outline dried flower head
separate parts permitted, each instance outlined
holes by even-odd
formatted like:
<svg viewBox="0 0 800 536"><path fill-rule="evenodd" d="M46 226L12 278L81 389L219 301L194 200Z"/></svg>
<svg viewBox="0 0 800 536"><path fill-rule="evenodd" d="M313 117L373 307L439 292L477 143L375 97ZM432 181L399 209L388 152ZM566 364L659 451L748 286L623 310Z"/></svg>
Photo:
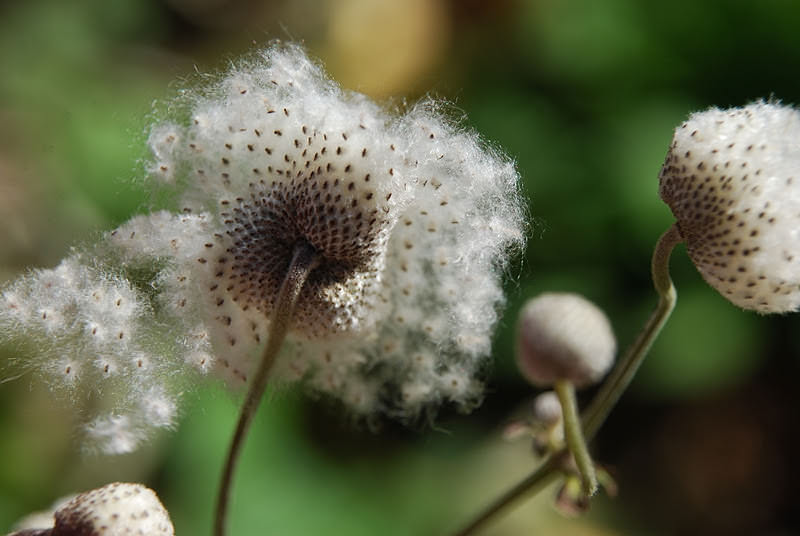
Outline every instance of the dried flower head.
<svg viewBox="0 0 800 536"><path fill-rule="evenodd" d="M613 363L616 350L616 341L608 319L601 309L580 295L568 293L544 293L526 303L519 315L517 338L517 363L522 373L533 385L550 388L557 380L568 380L578 387L593 384L603 377Z"/></svg>
<svg viewBox="0 0 800 536"><path fill-rule="evenodd" d="M523 244L524 216L514 163L481 143L475 134L444 118L434 101L424 101L399 116L390 114L361 95L340 90L298 46L276 44L201 92L185 92L172 107L172 119L153 126L149 140L153 153L151 184L174 202L173 209L137 216L110 234L88 255L74 255L55 270L37 271L6 288L0 322L36 334L52 345L52 355L39 363L59 385L75 381L73 370L90 371L89 385L116 374L123 377L132 396L88 428L94 435L116 439L110 451L126 451L142 438L147 424L164 427L173 421L176 389L164 381L165 372L182 370L187 363L236 387L245 384L263 345L278 290L296 247L309 246L320 259L302 289L284 351L273 373L273 380L303 380L316 392L333 395L357 412L414 417L426 404L447 400L466 408L478 401L481 388L474 375L490 352L490 338L503 297L499 280L511 253ZM86 292L99 284L105 289L103 307L119 317L92 316ZM107 336L95 351L97 333Z"/></svg>
<svg viewBox="0 0 800 536"><path fill-rule="evenodd" d="M800 305L800 174L800 111L773 103L758 102L744 107L727 110L713 109L694 114L677 128L660 176L660 196L671 208L690 257L706 281L733 303L743 308L765 313L793 311Z"/></svg>
<svg viewBox="0 0 800 536"><path fill-rule="evenodd" d="M97 489L81 493L65 503L60 502L53 515L42 514L36 517L38 523L24 522L22 529L10 536L113 536L120 535L143 536L174 536L174 529L168 513L155 493L150 489L140 484L122 483L112 483Z"/></svg>

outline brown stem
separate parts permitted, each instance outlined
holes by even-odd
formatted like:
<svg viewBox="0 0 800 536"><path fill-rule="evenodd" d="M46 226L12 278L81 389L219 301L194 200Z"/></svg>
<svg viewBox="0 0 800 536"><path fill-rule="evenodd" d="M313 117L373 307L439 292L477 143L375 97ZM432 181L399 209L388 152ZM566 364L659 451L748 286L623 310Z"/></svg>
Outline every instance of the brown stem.
<svg viewBox="0 0 800 536"><path fill-rule="evenodd" d="M246 436L266 388L270 372L288 332L296 304L302 289L308 277L318 264L320 259L314 248L305 242L299 242L294 249L292 259L276 299L267 340L259 366L254 375L242 406L240 416L229 449L219 488L214 525L214 536L224 536L227 514L234 471Z"/></svg>

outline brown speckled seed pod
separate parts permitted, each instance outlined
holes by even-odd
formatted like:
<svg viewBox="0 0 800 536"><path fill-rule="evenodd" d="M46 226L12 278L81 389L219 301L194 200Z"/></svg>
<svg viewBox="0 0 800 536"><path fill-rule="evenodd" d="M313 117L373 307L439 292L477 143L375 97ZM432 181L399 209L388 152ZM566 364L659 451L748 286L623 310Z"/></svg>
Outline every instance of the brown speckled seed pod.
<svg viewBox="0 0 800 536"><path fill-rule="evenodd" d="M733 303L743 308L764 313L795 311L800 303L800 112L790 107L760 102L745 107L726 110L713 109L694 114L676 130L660 176L660 196L670 206L690 257L706 281Z"/></svg>
<svg viewBox="0 0 800 536"><path fill-rule="evenodd" d="M77 496L54 513L54 527L37 529L32 528L13 533L9 536L174 536L174 529L168 513L152 490L140 484L122 483L112 483L97 489L85 492Z"/></svg>

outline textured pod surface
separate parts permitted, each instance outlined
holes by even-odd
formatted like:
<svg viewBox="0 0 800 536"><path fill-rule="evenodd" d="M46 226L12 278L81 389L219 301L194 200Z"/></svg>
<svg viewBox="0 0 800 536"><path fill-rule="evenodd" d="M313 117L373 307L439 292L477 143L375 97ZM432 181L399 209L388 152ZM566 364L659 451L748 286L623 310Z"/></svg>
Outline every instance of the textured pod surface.
<svg viewBox="0 0 800 536"><path fill-rule="evenodd" d="M167 512L153 491L139 484L115 483L80 494L55 514L55 524L52 536L121 536L125 535L138 536L174 536L174 529Z"/></svg>
<svg viewBox="0 0 800 536"><path fill-rule="evenodd" d="M690 257L706 281L733 303L743 308L765 313L794 311L800 306L800 112L790 107L760 102L745 107L726 110L713 109L695 114L677 128L660 176L660 196L671 208Z"/></svg>
<svg viewBox="0 0 800 536"><path fill-rule="evenodd" d="M616 341L608 319L603 311L580 295L567 293L545 293L527 302L520 313L517 329L517 363L524 376L533 384L540 387L550 387L559 379L569 380L578 388L598 382L613 364L616 348Z"/></svg>
<svg viewBox="0 0 800 536"><path fill-rule="evenodd" d="M143 485L128 483L113 483L96 489L79 494L65 504L59 506L48 523L51 527L27 525L31 527L15 533L11 536L174 536L174 529L168 513L154 492ZM50 516L40 516L44 519Z"/></svg>

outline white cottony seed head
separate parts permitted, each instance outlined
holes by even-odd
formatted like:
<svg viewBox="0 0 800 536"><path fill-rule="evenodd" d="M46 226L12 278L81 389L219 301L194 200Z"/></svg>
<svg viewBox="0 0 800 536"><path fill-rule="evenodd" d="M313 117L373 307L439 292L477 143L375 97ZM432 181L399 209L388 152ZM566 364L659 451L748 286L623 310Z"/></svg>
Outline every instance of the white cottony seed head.
<svg viewBox="0 0 800 536"><path fill-rule="evenodd" d="M24 364L25 368L36 369L55 390L81 403L91 396L100 415L92 416L84 425L84 434L90 438L87 447L109 453L129 452L137 447L153 428L172 426L177 413L176 400L179 395L175 384L164 381L181 365L173 354L177 350L168 337L167 326L159 323L154 330L153 321L157 316L146 289L118 268L97 266L89 253L74 255L63 260L55 269L34 271L11 283L0 295L0 331L4 338L19 340L23 349L30 338L39 345Z"/></svg>
<svg viewBox="0 0 800 536"><path fill-rule="evenodd" d="M297 47L278 44L251 63L231 71L215 88L188 102L188 119L154 127L150 139L156 159L152 167L155 179L176 192L182 215L157 213L135 219L114 234L112 241L134 258L146 253L170 260L161 275L161 301L181 319L202 323L204 352L216 356L210 369L233 384L244 384L262 345L280 286L296 245L307 243L319 254L319 264L311 273L299 297L286 349L273 378L305 381L312 389L338 397L358 412L383 411L411 417L426 403L449 399L463 406L475 403L480 389L473 376L490 350L490 337L503 298L498 278L511 252L523 242L523 213L517 191L518 176L511 162L480 144L476 136L441 117L434 102L423 102L400 116L391 115L361 95L342 91Z"/></svg>
<svg viewBox="0 0 800 536"><path fill-rule="evenodd" d="M65 504L59 506L47 526L36 526L26 523L26 529L11 536L35 535L45 536L174 536L174 529L168 513L154 492L141 484L121 483L113 483L76 496Z"/></svg>
<svg viewBox="0 0 800 536"><path fill-rule="evenodd" d="M517 363L523 375L533 384L540 387L549 387L559 380L569 380L577 387L587 386L599 381L613 364L616 348L616 341L608 319L601 309L580 295L568 293L545 293L527 302L520 313L517 329Z"/></svg>
<svg viewBox="0 0 800 536"><path fill-rule="evenodd" d="M171 425L175 412L177 371L189 369L221 378L234 387L243 387L264 346L277 295L296 246L309 245L320 258L300 293L286 345L272 372L271 381L302 381L314 391L340 399L359 414L379 412L410 419L429 404L448 400L465 409L480 400L480 383L476 378L490 352L490 340L503 300L500 282L511 253L520 249L524 240L524 213L515 167L509 159L482 144L476 134L442 116L437 102L424 101L400 115L389 113L362 95L342 91L298 46L275 44L200 92L186 91L170 108L171 118L151 128L151 184L170 205L163 210L137 216L112 232L87 255L70 257L61 268L37 272L8 286L0 302L0 327L44 341L51 351L34 363L55 383L80 393L91 389L99 374L133 381L118 404L89 422L85 431L107 452L133 449L149 428ZM99 304L92 305L86 296L88 287L99 287ZM114 308L116 293L127 307Z"/></svg>
<svg viewBox="0 0 800 536"><path fill-rule="evenodd" d="M792 312L800 306L800 111L773 103L758 102L747 106L726 110L712 109L694 114L677 128L660 176L660 196L671 208L690 257L706 281L733 303L743 308L764 313Z"/></svg>

